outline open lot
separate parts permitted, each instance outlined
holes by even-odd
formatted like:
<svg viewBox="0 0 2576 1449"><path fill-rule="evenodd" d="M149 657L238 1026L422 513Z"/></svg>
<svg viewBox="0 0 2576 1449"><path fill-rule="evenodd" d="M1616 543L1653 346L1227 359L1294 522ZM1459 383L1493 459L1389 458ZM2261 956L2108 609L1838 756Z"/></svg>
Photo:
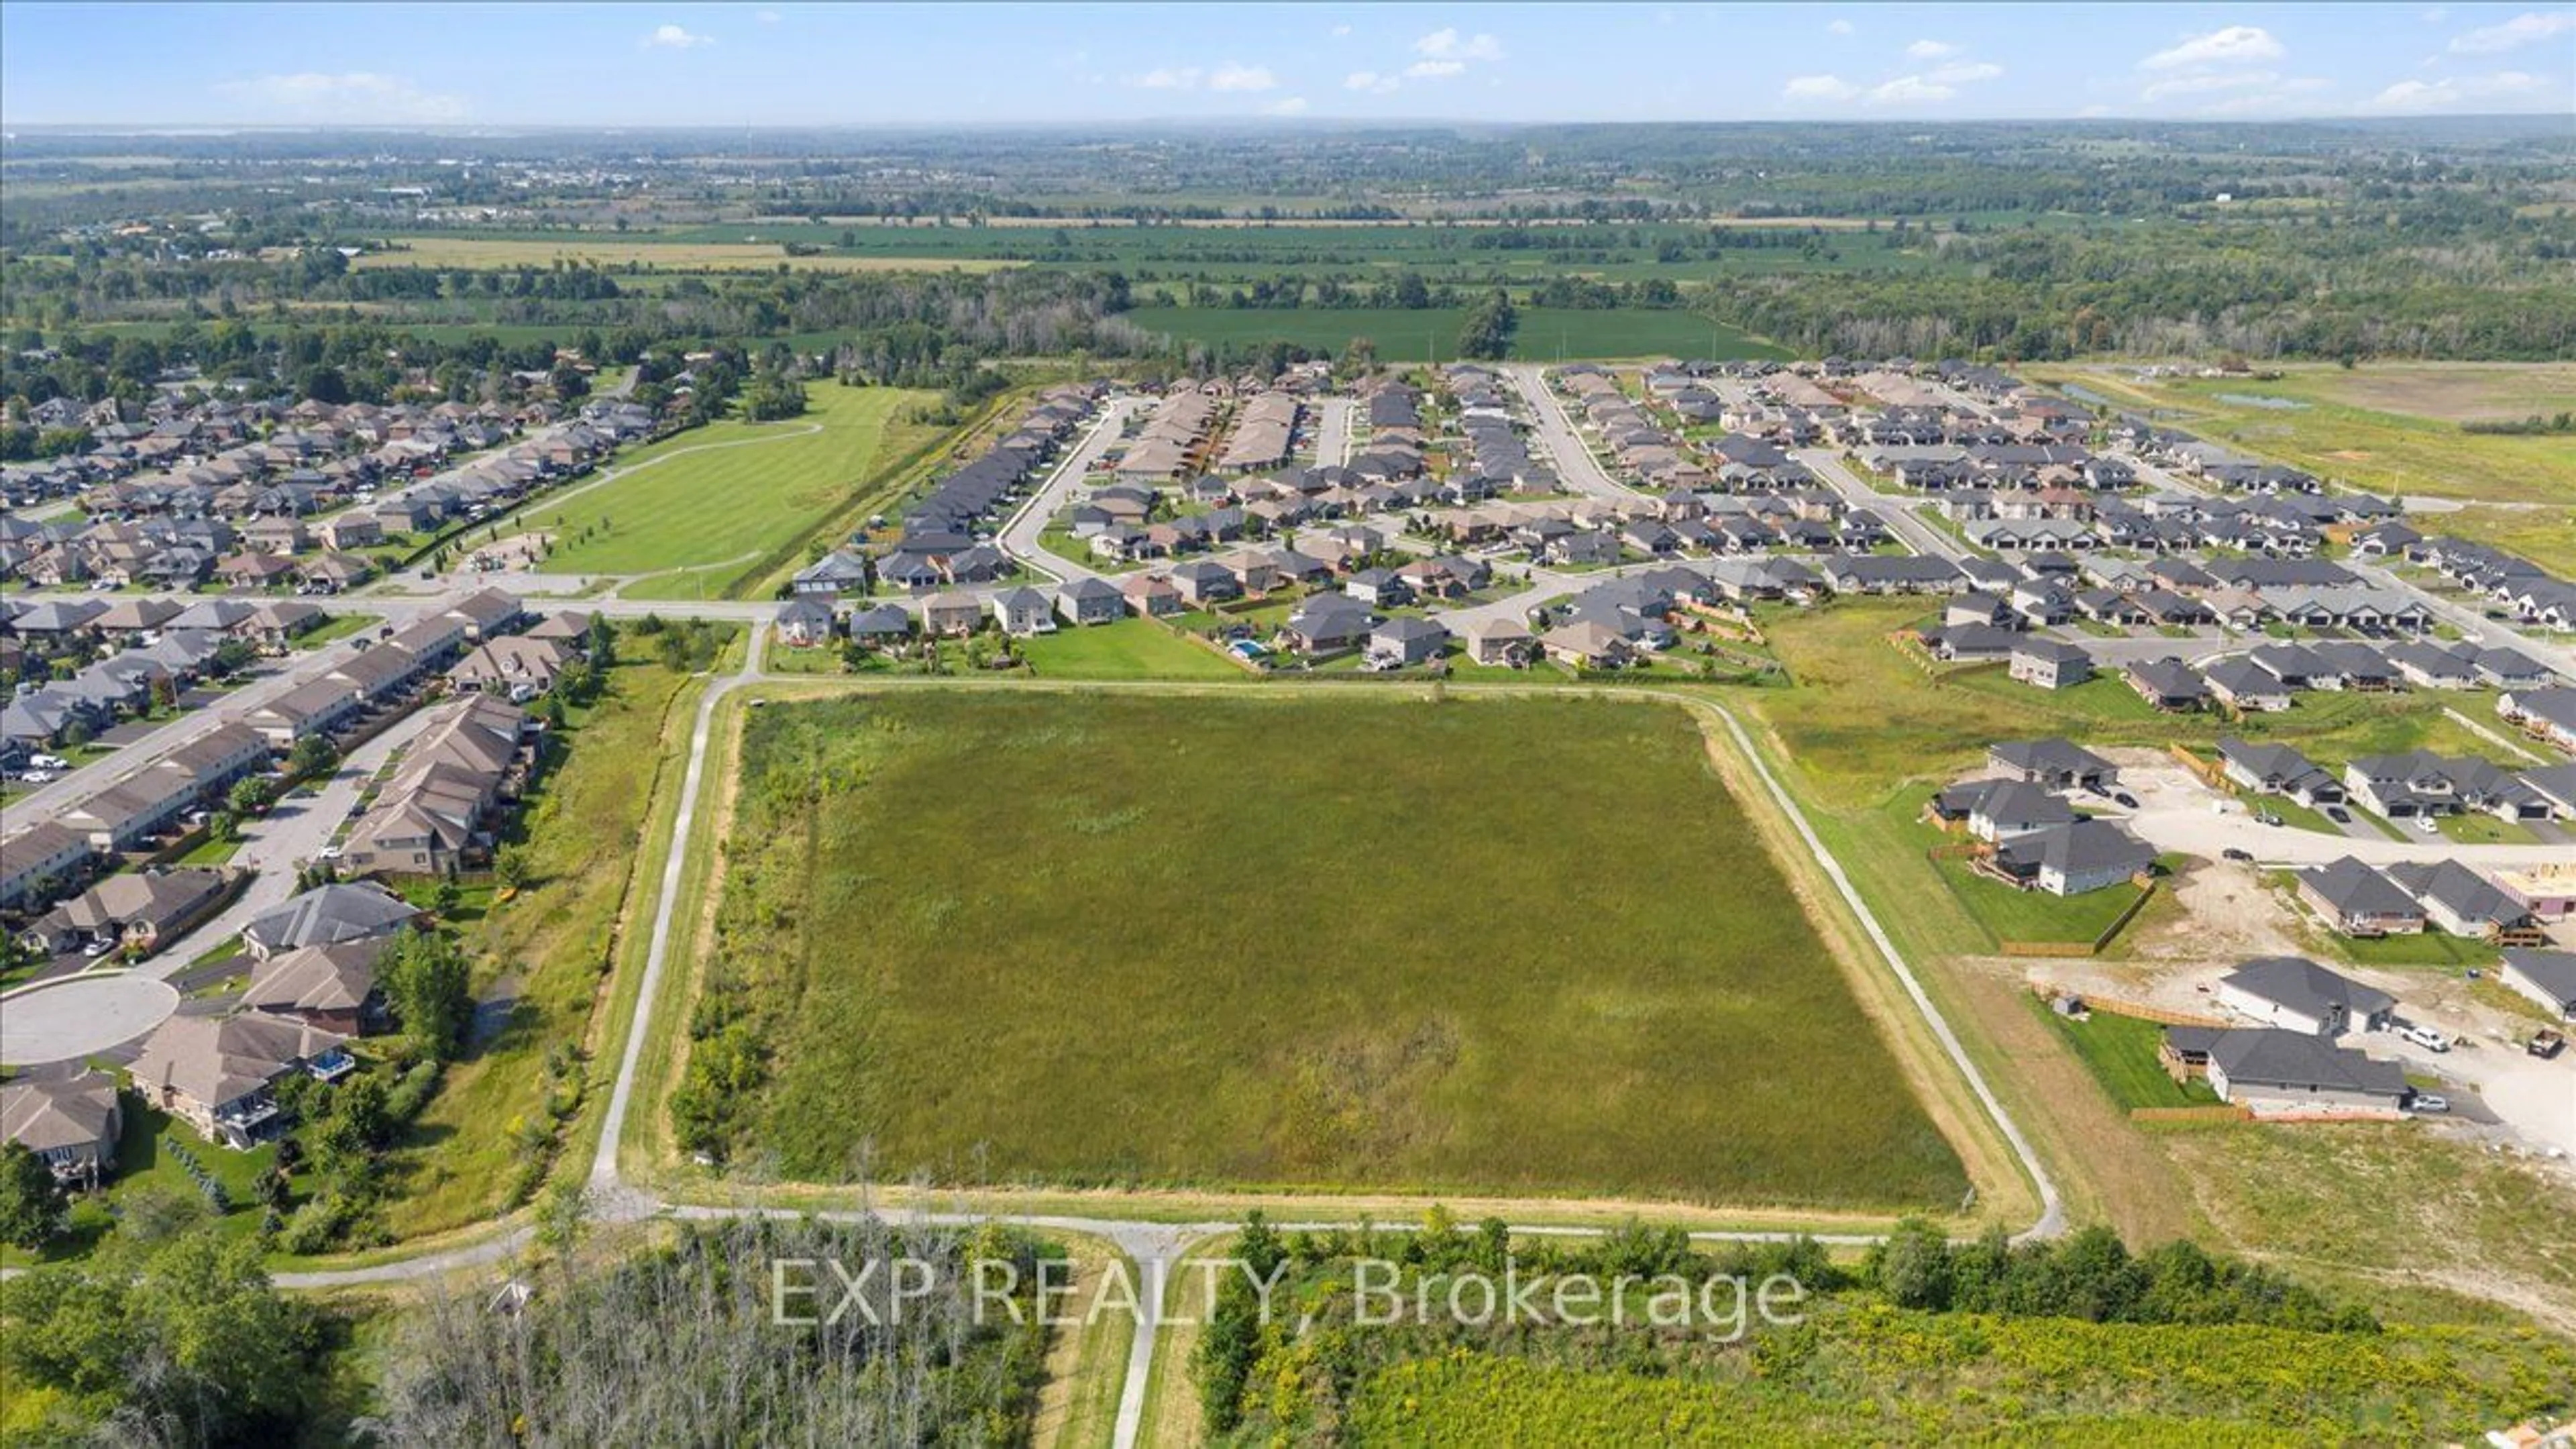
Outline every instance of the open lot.
<svg viewBox="0 0 2576 1449"><path fill-rule="evenodd" d="M1260 1185L1950 1209L1967 1183L1735 801L1711 775L1700 732L1681 711L1611 703L941 694L770 707L752 720L700 1026L751 1008L774 1076L751 1118L753 1142L793 1177L846 1177L867 1149L873 1176L1132 1185Z"/></svg>
<svg viewBox="0 0 2576 1449"><path fill-rule="evenodd" d="M2296 369L2275 380L2139 380L2132 368L2097 365L2028 368L2037 381L2074 381L2124 407L2155 410L2165 422L2253 454L2297 466L2333 480L2388 493L2576 507L2576 444L2567 436L2512 436L2464 433L2457 424L2463 417L2516 417L2576 410L2576 364L2535 364L2469 369L2445 364ZM2279 399L2274 406L2244 399Z"/></svg>
<svg viewBox="0 0 2576 1449"><path fill-rule="evenodd" d="M703 595L715 598L782 548L790 548L896 459L931 435L928 426L908 421L911 409L934 395L901 389L853 388L821 381L809 386L809 412L798 419L769 423L718 422L621 459L618 477L557 504L538 504L520 516L523 529L551 534L555 545L544 566L552 572L641 574L687 567L704 574ZM695 586L677 596L697 597Z"/></svg>

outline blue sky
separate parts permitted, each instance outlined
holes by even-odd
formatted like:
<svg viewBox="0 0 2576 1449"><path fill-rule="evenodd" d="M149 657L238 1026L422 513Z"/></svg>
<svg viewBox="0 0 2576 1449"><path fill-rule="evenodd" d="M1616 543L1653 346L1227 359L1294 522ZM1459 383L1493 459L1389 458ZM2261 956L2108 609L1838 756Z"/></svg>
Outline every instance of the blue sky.
<svg viewBox="0 0 2576 1449"><path fill-rule="evenodd" d="M2576 9L2515 5L1304 5L565 5L81 5L15 0L0 6L0 124L860 125L1278 118L1565 120L1893 119L2112 116L2203 118L2498 112L2576 114Z"/></svg>

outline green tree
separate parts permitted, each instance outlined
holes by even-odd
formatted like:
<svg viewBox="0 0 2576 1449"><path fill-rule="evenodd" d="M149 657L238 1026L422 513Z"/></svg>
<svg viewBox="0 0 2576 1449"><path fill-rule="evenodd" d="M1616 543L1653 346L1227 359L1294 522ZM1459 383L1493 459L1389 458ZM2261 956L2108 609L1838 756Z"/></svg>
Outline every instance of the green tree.
<svg viewBox="0 0 2576 1449"><path fill-rule="evenodd" d="M1497 287L1468 309L1457 343L1457 351L1461 357L1480 360L1502 360L1508 356L1518 323L1517 313L1507 293Z"/></svg>
<svg viewBox="0 0 2576 1449"><path fill-rule="evenodd" d="M67 1204L49 1166L24 1144L13 1141L0 1147L0 1241L30 1251L38 1250L63 1231L67 1223Z"/></svg>
<svg viewBox="0 0 2576 1449"><path fill-rule="evenodd" d="M378 965L378 978L407 1039L424 1057L448 1061L457 1048L472 1010L470 966L454 941L443 933L414 927L401 932Z"/></svg>
<svg viewBox="0 0 2576 1449"><path fill-rule="evenodd" d="M227 810L235 817L263 814L274 802L276 795L274 782L264 776L253 776L237 781L226 795Z"/></svg>
<svg viewBox="0 0 2576 1449"><path fill-rule="evenodd" d="M327 737L316 734L298 740L289 751L287 765L289 772L299 778L312 778L328 773L338 762L338 749Z"/></svg>
<svg viewBox="0 0 2576 1449"><path fill-rule="evenodd" d="M1951 1246L1935 1226L1920 1218L1910 1217L1900 1222L1892 1233L1873 1251L1873 1265L1881 1290L1900 1307L1938 1312L1948 1306L1952 1287Z"/></svg>
<svg viewBox="0 0 2576 1449"><path fill-rule="evenodd" d="M522 846L510 845L497 850L494 859L494 877L500 885L513 891L523 888L529 880L530 865L527 851Z"/></svg>

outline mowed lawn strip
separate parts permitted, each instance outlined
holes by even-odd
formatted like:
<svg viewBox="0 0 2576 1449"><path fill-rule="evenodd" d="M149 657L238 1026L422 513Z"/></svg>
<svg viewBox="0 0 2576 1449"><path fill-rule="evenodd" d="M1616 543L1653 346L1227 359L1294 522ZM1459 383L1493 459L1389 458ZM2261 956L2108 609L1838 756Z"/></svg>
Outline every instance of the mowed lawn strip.
<svg viewBox="0 0 2576 1449"><path fill-rule="evenodd" d="M544 565L550 572L635 574L736 562L748 569L763 555L801 537L868 481L882 460L901 456L902 447L887 448L888 432L906 433L920 426L904 420L915 405L932 400L930 392L818 382L808 385L809 411L801 418L771 423L719 422L683 434L619 464L620 476L555 506L538 504L521 516L524 529L552 533L556 547ZM732 575L722 568L709 568L706 595L716 597Z"/></svg>
<svg viewBox="0 0 2576 1449"><path fill-rule="evenodd" d="M771 1019L773 1078L759 1139L790 1177L842 1178L864 1159L881 1180L922 1171L947 1179L1620 1195L1709 1202L1949 1208L1967 1182L1705 756L1699 731L1683 711L1606 702L922 696L773 707L748 726L744 799L799 802L823 779L823 806L774 805L768 855L803 877L750 874L796 921L758 995L786 990ZM744 922L767 908L727 897L725 916Z"/></svg>

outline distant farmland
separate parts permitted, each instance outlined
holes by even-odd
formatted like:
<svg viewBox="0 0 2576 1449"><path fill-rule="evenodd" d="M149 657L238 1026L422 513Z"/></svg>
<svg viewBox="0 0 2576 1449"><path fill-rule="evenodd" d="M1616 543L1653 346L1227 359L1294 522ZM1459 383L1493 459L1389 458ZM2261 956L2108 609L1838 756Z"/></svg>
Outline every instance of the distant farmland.
<svg viewBox="0 0 2576 1449"><path fill-rule="evenodd" d="M742 1154L771 1154L792 1178L845 1179L867 1150L873 1176L959 1180L1607 1195L1726 1204L1951 1208L1967 1179L1706 757L1700 732L1677 708L1605 702L909 694L770 707L751 718L701 1023L750 1011L771 1080L740 1112Z"/></svg>
<svg viewBox="0 0 2576 1449"><path fill-rule="evenodd" d="M1145 307L1124 314L1134 325L1188 342L1234 344L1280 341L1336 354L1358 335L1372 339L1382 359L1406 362L1454 359L1464 309L1303 309L1293 310ZM1790 358L1792 353L1686 311L1646 309L1587 310L1523 308L1514 356L1534 361L1639 357Z"/></svg>

